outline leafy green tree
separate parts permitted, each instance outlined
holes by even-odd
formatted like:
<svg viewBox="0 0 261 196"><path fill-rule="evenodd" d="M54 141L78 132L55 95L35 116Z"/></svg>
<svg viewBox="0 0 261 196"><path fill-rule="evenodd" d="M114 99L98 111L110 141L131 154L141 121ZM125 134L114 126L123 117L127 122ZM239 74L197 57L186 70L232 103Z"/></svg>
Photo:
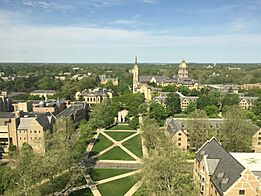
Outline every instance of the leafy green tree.
<svg viewBox="0 0 261 196"><path fill-rule="evenodd" d="M237 106L231 106L224 116L225 117L225 121L221 129L221 135L222 143L225 149L229 151L236 152L244 152L249 151L251 150L251 146L252 136L255 131L251 126L247 120L244 111Z"/></svg>
<svg viewBox="0 0 261 196"><path fill-rule="evenodd" d="M186 159L185 153L177 148L171 143L171 139L165 136L163 130L160 130L159 127L155 121L151 119L145 118L143 122L142 128L145 141L145 145L148 147L149 151L150 157L144 160L141 171L141 175L143 183L142 188L144 195L185 195L198 195L193 185L192 180L192 175L193 165L189 163Z"/></svg>
<svg viewBox="0 0 261 196"><path fill-rule="evenodd" d="M209 117L217 117L219 112L219 108L215 105L209 105L211 106L206 106L205 109L206 112Z"/></svg>
<svg viewBox="0 0 261 196"><path fill-rule="evenodd" d="M136 116L132 118L129 123L130 125L130 127L134 128L132 129L137 129L139 126L139 118Z"/></svg>
<svg viewBox="0 0 261 196"><path fill-rule="evenodd" d="M166 86L162 88L162 92L176 92L177 91L177 87L174 85L170 85Z"/></svg>
<svg viewBox="0 0 261 196"><path fill-rule="evenodd" d="M116 115L114 112L114 108L113 108L110 100L106 100L101 103L96 105L93 109L90 116L90 124L95 125L96 128L105 128L113 124L114 120L114 116Z"/></svg>
<svg viewBox="0 0 261 196"><path fill-rule="evenodd" d="M166 119L169 116L170 112L167 108L160 104L155 102L152 102L150 106L149 115L152 119L153 118L159 122L161 122L161 121Z"/></svg>
<svg viewBox="0 0 261 196"><path fill-rule="evenodd" d="M197 108L197 106L195 102L190 102L188 105L188 106L185 111L186 115L187 114L194 112Z"/></svg>
<svg viewBox="0 0 261 196"><path fill-rule="evenodd" d="M169 110L170 110L171 114L172 115L178 113L180 113L181 112L180 101L179 95L175 93L172 93L168 94L168 95L166 99L166 102L165 103Z"/></svg>
<svg viewBox="0 0 261 196"><path fill-rule="evenodd" d="M225 106L229 106L238 105L240 100L239 99L239 95L235 94L226 94L223 99L222 102L222 108Z"/></svg>
<svg viewBox="0 0 261 196"><path fill-rule="evenodd" d="M197 149L203 145L208 138L208 131L210 127L208 119L208 117L205 111L201 110L196 110L189 115L189 120L187 120L188 134L189 132L190 148L193 149Z"/></svg>
<svg viewBox="0 0 261 196"><path fill-rule="evenodd" d="M184 95L187 96L191 95L190 94L190 90L187 88L189 87L181 86L179 88L178 86L178 91Z"/></svg>

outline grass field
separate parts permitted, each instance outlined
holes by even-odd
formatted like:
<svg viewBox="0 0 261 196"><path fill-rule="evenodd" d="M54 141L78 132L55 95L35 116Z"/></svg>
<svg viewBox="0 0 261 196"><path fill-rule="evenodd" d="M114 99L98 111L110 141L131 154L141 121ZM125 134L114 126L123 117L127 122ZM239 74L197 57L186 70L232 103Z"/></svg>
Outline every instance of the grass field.
<svg viewBox="0 0 261 196"><path fill-rule="evenodd" d="M126 141L123 145L127 148L137 156L140 158L144 157L143 156L142 150L141 139L140 135L138 135L134 137L129 140Z"/></svg>
<svg viewBox="0 0 261 196"><path fill-rule="evenodd" d="M122 140L129 136L135 134L131 132L112 132L106 131L105 133L107 134L115 140L118 141Z"/></svg>
<svg viewBox="0 0 261 196"><path fill-rule="evenodd" d="M108 178L122 174L134 171L135 170L129 169L94 169L90 172L91 178L95 181L97 181Z"/></svg>
<svg viewBox="0 0 261 196"><path fill-rule="evenodd" d="M102 155L97 158L100 160L135 160L130 156L124 151L119 147L114 147L114 148Z"/></svg>
<svg viewBox="0 0 261 196"><path fill-rule="evenodd" d="M94 146L91 153L93 154L97 154L108 147L112 145L112 142L106 138L106 137L101 134L98 137Z"/></svg>
<svg viewBox="0 0 261 196"><path fill-rule="evenodd" d="M114 126L108 129L111 130L133 130L133 128L132 128L128 125L118 125Z"/></svg>
<svg viewBox="0 0 261 196"><path fill-rule="evenodd" d="M117 180L102 184L98 186L98 189L102 195L111 196L122 196L127 193L130 188L135 184L135 182L132 177L126 177Z"/></svg>

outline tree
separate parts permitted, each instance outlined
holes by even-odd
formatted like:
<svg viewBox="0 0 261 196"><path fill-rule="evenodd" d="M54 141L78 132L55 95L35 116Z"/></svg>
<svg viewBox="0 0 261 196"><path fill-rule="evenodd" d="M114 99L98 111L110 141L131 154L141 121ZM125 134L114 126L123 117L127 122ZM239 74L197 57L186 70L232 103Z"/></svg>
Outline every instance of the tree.
<svg viewBox="0 0 261 196"><path fill-rule="evenodd" d="M149 150L150 157L144 160L144 162L142 166L141 175L143 183L143 189L144 195L185 195L197 194L193 187L192 173L192 169L193 165L186 161L186 157L184 152L178 149L171 143L171 139L165 136L163 130L160 130L159 127L155 121L151 119L145 118L143 121L142 129L144 134L145 144Z"/></svg>
<svg viewBox="0 0 261 196"><path fill-rule="evenodd" d="M97 128L105 128L113 124L114 120L114 116L116 115L111 103L110 100L106 100L101 103L96 105L91 113L90 118L90 124L94 125L96 129Z"/></svg>
<svg viewBox="0 0 261 196"><path fill-rule="evenodd" d="M240 100L239 99L239 95L235 94L228 94L226 95L225 95L222 101L222 108L225 106L229 106L238 105Z"/></svg>
<svg viewBox="0 0 261 196"><path fill-rule="evenodd" d="M251 119L253 120L253 122L259 126L261 126L261 98L258 98L254 103L251 109L251 112L254 114Z"/></svg>
<svg viewBox="0 0 261 196"><path fill-rule="evenodd" d="M195 102L190 102L188 105L188 106L185 111L186 115L187 114L194 112L197 108L197 106Z"/></svg>
<svg viewBox="0 0 261 196"><path fill-rule="evenodd" d="M219 112L219 108L215 105L209 105L211 106L206 106L205 110L208 116L211 117L217 117Z"/></svg>
<svg viewBox="0 0 261 196"><path fill-rule="evenodd" d="M189 118L191 119L187 120L188 134L189 132L190 148L193 149L197 149L203 145L208 138L208 134L209 126L208 117L205 111L201 110L197 110L193 112L189 115Z"/></svg>
<svg viewBox="0 0 261 196"><path fill-rule="evenodd" d="M133 129L137 129L139 125L139 119L136 115L135 117L131 118L130 123L129 121L130 127L132 127Z"/></svg>
<svg viewBox="0 0 261 196"><path fill-rule="evenodd" d="M158 103L154 102L152 102L150 106L149 115L152 119L153 118L159 122L160 122L164 119L169 116L170 112L168 109L169 108L166 108L162 105Z"/></svg>
<svg viewBox="0 0 261 196"><path fill-rule="evenodd" d="M225 149L229 151L236 152L241 152L250 151L251 149L251 144L253 133L255 132L247 120L245 116L245 114L243 110L238 107L240 106L233 106L229 108L229 109L225 114L225 121L221 129L221 135L222 143Z"/></svg>
<svg viewBox="0 0 261 196"><path fill-rule="evenodd" d="M175 93L172 93L168 94L168 95L166 99L165 105L166 103L166 105L169 109L171 113L171 115L176 114L174 113L179 113L181 112L180 101L179 95Z"/></svg>

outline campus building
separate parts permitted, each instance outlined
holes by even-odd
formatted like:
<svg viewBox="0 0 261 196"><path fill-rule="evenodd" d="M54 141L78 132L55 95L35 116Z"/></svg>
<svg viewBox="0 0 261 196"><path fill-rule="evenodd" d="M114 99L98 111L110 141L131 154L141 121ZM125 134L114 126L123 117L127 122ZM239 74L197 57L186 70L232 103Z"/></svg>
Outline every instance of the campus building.
<svg viewBox="0 0 261 196"><path fill-rule="evenodd" d="M182 93L178 92L174 92L179 95L180 101L180 105L181 111L185 111L188 107L189 104L193 102L193 103L197 103L196 102L198 98L197 96L184 96ZM171 92L160 92L158 96L153 97L153 100L158 103L163 104L161 105L165 106L165 104L167 97L170 93Z"/></svg>
<svg viewBox="0 0 261 196"><path fill-rule="evenodd" d="M7 92L1 91L0 92L0 112L7 112L11 111L11 102L8 97L7 94Z"/></svg>
<svg viewBox="0 0 261 196"><path fill-rule="evenodd" d="M51 113L37 114L32 113L27 115L22 115L18 112L13 113L9 112L2 112L0 115L0 143L4 148L4 152L8 152L8 147L12 144L18 147L19 150L22 147L23 143L27 143L32 146L33 150L38 153L45 153L45 134L51 131L54 123L54 117Z"/></svg>
<svg viewBox="0 0 261 196"><path fill-rule="evenodd" d="M119 85L118 84L118 77L115 78L104 75L101 75L99 76L100 82L103 86L104 85L108 84L110 82L115 86Z"/></svg>
<svg viewBox="0 0 261 196"><path fill-rule="evenodd" d="M259 98L257 97L249 97L243 96L238 98L240 98L239 106L244 109L248 109L252 107L254 102Z"/></svg>
<svg viewBox="0 0 261 196"><path fill-rule="evenodd" d="M174 145L183 150L187 150L190 148L189 135L189 126L188 122L196 119L182 118L168 118L166 121L165 125L165 129L169 135L172 139ZM261 152L261 128L249 122L250 126L249 131L251 132L252 136L252 148L253 152ZM224 122L224 119L218 118L211 118L209 119L198 119L196 120L201 120L208 121L209 126L208 129L215 130L218 135L221 131L221 127Z"/></svg>
<svg viewBox="0 0 261 196"><path fill-rule="evenodd" d="M231 153L227 152L215 138L212 139L203 144L201 148L196 152L196 157L194 162L193 177L195 184L199 187L200 191L200 195L205 196L234 196L238 195L251 196L256 196L261 195L261 153Z"/></svg>
<svg viewBox="0 0 261 196"><path fill-rule="evenodd" d="M102 88L96 87L98 88L90 89L85 89L84 91L80 92L76 92L75 96L76 100L84 100L85 103L87 103L87 105L91 107L92 106L99 103L103 102L104 100L109 98L111 99L113 95L113 91L110 89Z"/></svg>
<svg viewBox="0 0 261 196"><path fill-rule="evenodd" d="M188 66L184 60L180 63L178 71L178 77L174 76L171 78L165 76L151 75L153 76L139 75L139 69L137 61L137 57L136 56L134 66L132 71L133 77L133 93L138 93L136 92L144 93L145 99L151 101L152 99L152 95L151 97L152 92L157 90L148 84L155 84L162 87L171 85L180 86L185 86L192 90L193 89L198 89L199 86L197 81L193 80L194 79L189 78L189 70Z"/></svg>
<svg viewBox="0 0 261 196"><path fill-rule="evenodd" d="M36 90L32 92L31 91L30 95L39 96L40 97L44 97L47 102L48 98L48 97L53 96L57 93L55 90Z"/></svg>

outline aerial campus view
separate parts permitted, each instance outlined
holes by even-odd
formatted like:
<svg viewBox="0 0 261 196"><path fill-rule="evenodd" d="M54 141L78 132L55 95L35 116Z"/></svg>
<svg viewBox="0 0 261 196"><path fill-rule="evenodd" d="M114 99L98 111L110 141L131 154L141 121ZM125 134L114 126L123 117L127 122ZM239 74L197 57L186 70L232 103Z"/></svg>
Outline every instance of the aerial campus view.
<svg viewBox="0 0 261 196"><path fill-rule="evenodd" d="M49 195L92 196L261 196L261 12L261 0L197 0L178 1L166 0L0 0L0 195L44 196Z"/></svg>

